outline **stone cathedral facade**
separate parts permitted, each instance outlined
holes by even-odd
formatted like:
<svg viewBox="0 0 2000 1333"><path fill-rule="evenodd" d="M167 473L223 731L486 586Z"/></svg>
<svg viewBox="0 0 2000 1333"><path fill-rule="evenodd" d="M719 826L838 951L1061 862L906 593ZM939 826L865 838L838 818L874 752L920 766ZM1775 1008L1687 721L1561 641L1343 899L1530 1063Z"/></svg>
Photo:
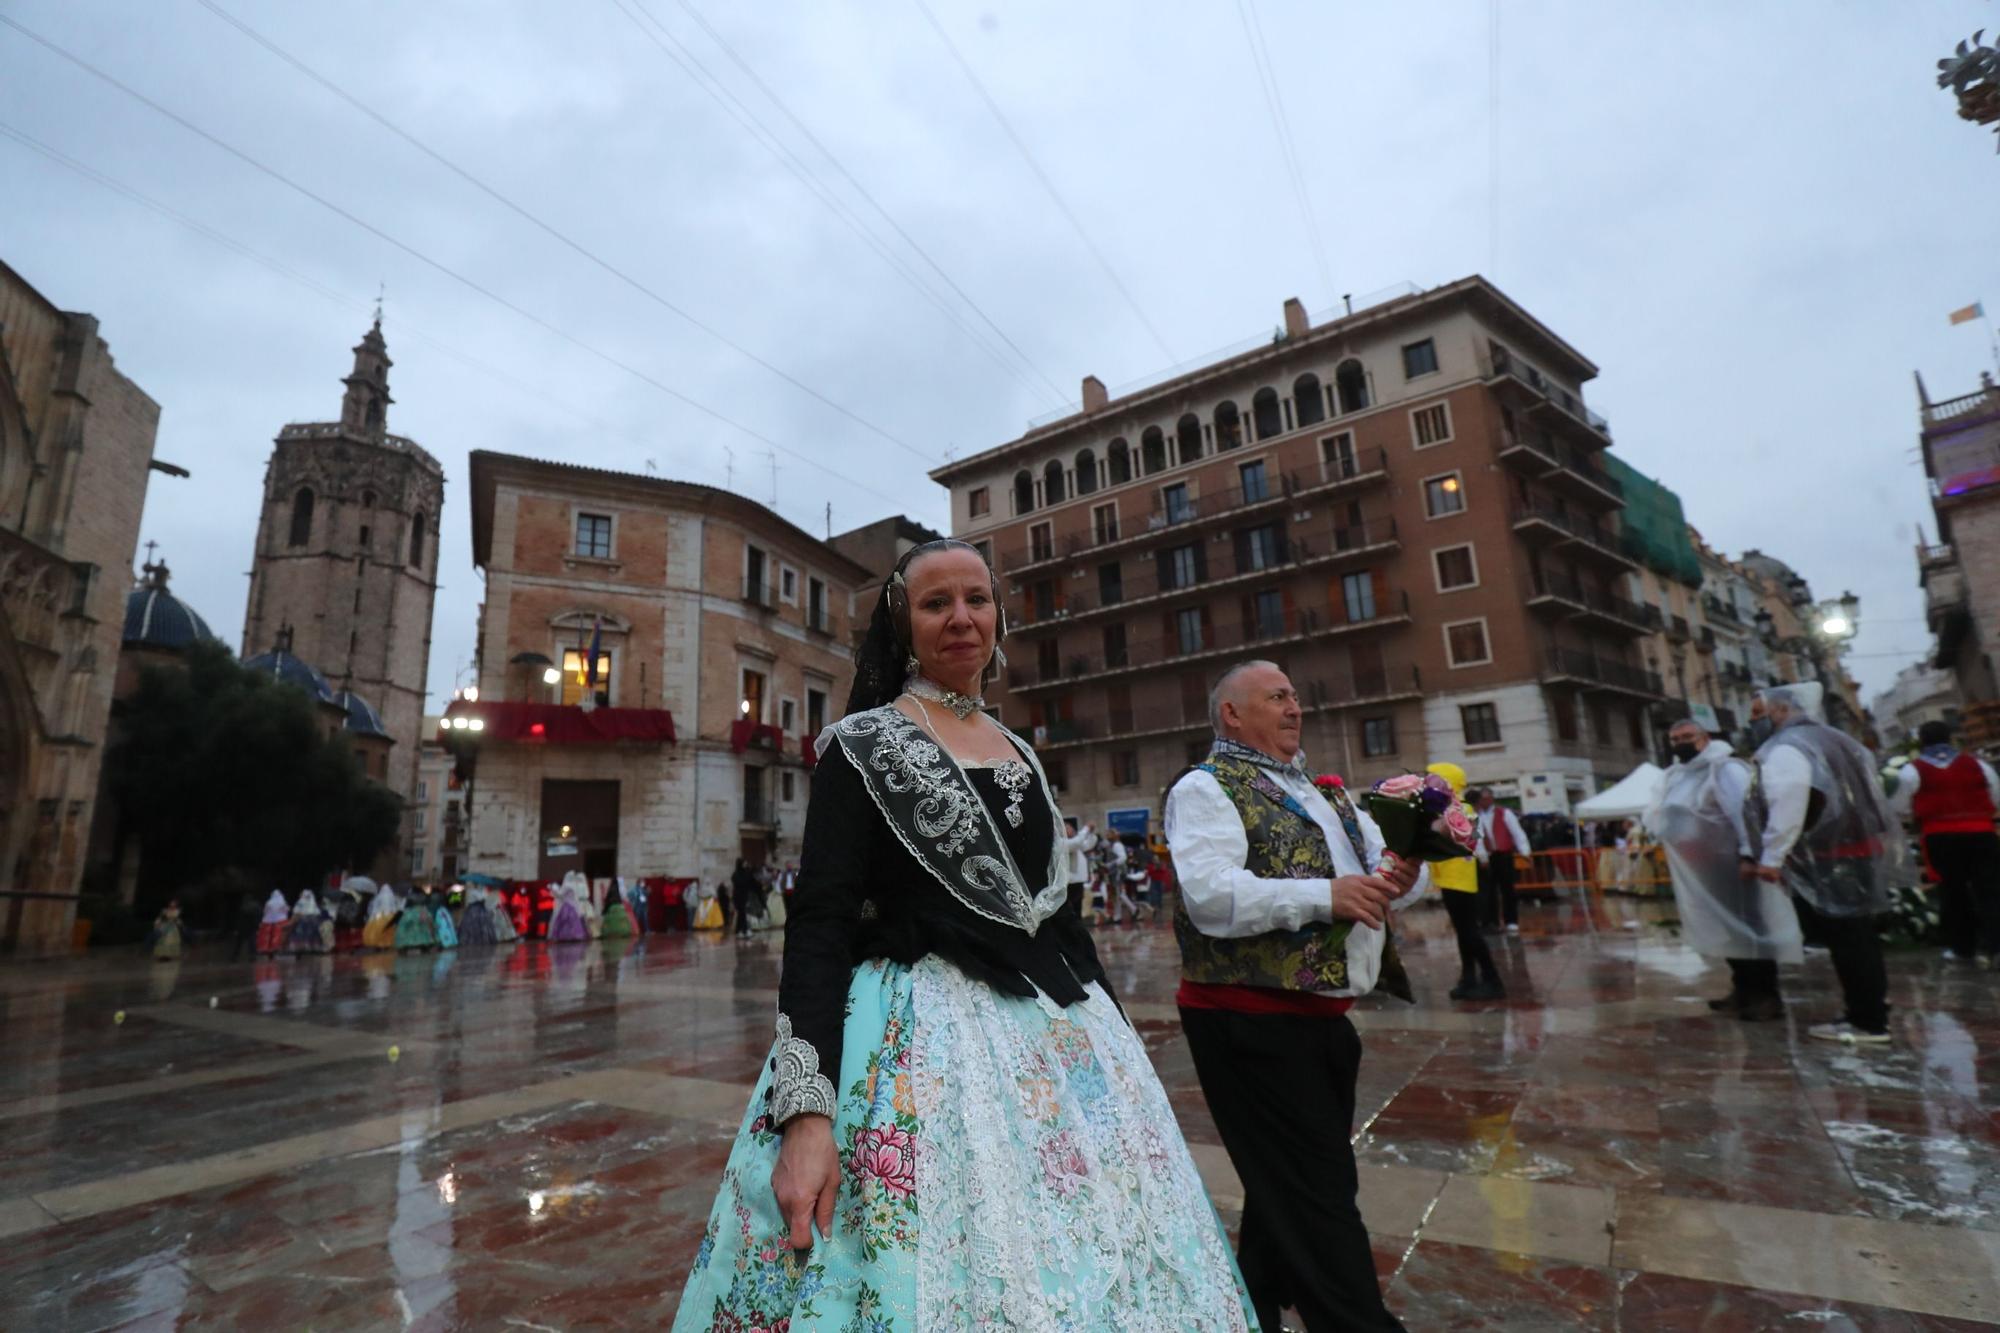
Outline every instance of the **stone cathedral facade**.
<svg viewBox="0 0 2000 1333"><path fill-rule="evenodd" d="M444 499L444 474L438 462L414 441L387 432L390 361L378 318L356 347L338 421L285 424L268 462L242 640L242 655L248 660L281 648L319 671L333 691L347 691L371 704L392 740L386 782L405 800L406 814L394 875L408 875L437 571L439 519Z"/></svg>

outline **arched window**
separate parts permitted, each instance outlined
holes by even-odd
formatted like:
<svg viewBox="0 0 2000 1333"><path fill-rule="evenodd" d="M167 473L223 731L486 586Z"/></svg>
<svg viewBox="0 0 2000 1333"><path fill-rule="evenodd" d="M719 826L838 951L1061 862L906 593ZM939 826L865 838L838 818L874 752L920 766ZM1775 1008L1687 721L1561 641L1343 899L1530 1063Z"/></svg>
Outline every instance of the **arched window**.
<svg viewBox="0 0 2000 1333"><path fill-rule="evenodd" d="M1117 485L1129 482L1132 478L1132 472L1129 448L1126 441L1121 437L1113 440L1107 448L1107 472L1109 485Z"/></svg>
<svg viewBox="0 0 2000 1333"><path fill-rule="evenodd" d="M1283 418L1278 395L1274 389L1264 387L1253 396L1253 416L1257 438L1262 439L1283 433Z"/></svg>
<svg viewBox="0 0 2000 1333"><path fill-rule="evenodd" d="M365 426L371 430L381 424L382 412L380 401L372 398L367 405L365 416Z"/></svg>
<svg viewBox="0 0 2000 1333"><path fill-rule="evenodd" d="M1214 416L1214 430L1218 451L1234 450L1242 444L1242 425L1239 410L1232 401L1225 400L1216 408Z"/></svg>
<svg viewBox="0 0 2000 1333"><path fill-rule="evenodd" d="M1201 425L1197 416L1191 412L1182 416L1177 425L1177 436L1179 451L1179 461L1183 464L1201 459L1203 452L1203 442Z"/></svg>
<svg viewBox="0 0 2000 1333"><path fill-rule="evenodd" d="M1341 414L1364 410L1368 405L1368 391L1366 375L1360 362L1350 358L1336 369L1335 384Z"/></svg>
<svg viewBox="0 0 2000 1333"><path fill-rule="evenodd" d="M1324 398L1320 383L1315 374L1307 373L1298 377L1294 385L1293 394L1296 425L1302 427L1322 421L1325 415Z"/></svg>
<svg viewBox="0 0 2000 1333"><path fill-rule="evenodd" d="M1045 467L1043 477L1044 504L1056 504L1066 499L1065 476L1063 466L1059 460L1051 460Z"/></svg>
<svg viewBox="0 0 2000 1333"><path fill-rule="evenodd" d="M1099 483L1097 463L1093 451L1087 448L1080 451L1076 456L1074 464L1076 493L1080 496L1094 493L1098 488Z"/></svg>
<svg viewBox="0 0 2000 1333"><path fill-rule="evenodd" d="M425 514L419 510L413 515L410 532L410 545L409 564L420 567L423 563L425 528Z"/></svg>
<svg viewBox="0 0 2000 1333"><path fill-rule="evenodd" d="M1013 482L1014 500L1014 511L1017 515L1032 512L1035 508L1034 485L1032 475L1025 469L1018 472Z"/></svg>
<svg viewBox="0 0 2000 1333"><path fill-rule="evenodd" d="M310 540L315 501L312 489L302 487L295 495L292 510L288 545L294 547L304 546Z"/></svg>
<svg viewBox="0 0 2000 1333"><path fill-rule="evenodd" d="M1148 427L1142 435L1141 452L1142 468L1145 475L1151 475L1165 469L1167 465L1165 442L1163 432L1157 427Z"/></svg>

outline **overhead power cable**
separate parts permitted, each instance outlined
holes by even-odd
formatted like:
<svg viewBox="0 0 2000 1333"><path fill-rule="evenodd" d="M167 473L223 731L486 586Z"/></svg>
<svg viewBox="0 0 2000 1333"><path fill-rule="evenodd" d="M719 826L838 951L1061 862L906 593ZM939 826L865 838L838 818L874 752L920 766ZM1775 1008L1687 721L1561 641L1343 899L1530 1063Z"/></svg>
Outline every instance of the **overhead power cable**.
<svg viewBox="0 0 2000 1333"><path fill-rule="evenodd" d="M719 423L755 439L832 477L893 503L894 498L866 483L833 470L809 455L789 447L686 394L645 371L585 341L430 256L215 135L2 12L0 25L5 25L265 175L439 273L584 352L628 374Z"/></svg>
<svg viewBox="0 0 2000 1333"><path fill-rule="evenodd" d="M1236 0L1236 6L1274 131L1284 169L1297 205L1323 286L1323 300L1331 301L1336 294L1320 228L1283 99L1279 81L1253 0Z"/></svg>
<svg viewBox="0 0 2000 1333"><path fill-rule="evenodd" d="M188 229L212 243L308 289L337 306L363 314L376 308L374 301L341 292L290 265L180 211L6 123L0 121L0 135L9 138L107 190ZM412 338L518 392L527 392L518 373L499 366L399 319L396 326L397 338ZM602 434L618 434L643 447L656 447L657 442L644 440L619 427L593 416L588 410L537 387L532 396L540 403L552 404Z"/></svg>
<svg viewBox="0 0 2000 1333"><path fill-rule="evenodd" d="M1008 138L1019 152L1031 171L1086 247L1099 267L1170 363L1178 364L1178 359L1165 340L1035 157L924 0L913 0L950 54L967 81L985 104Z"/></svg>
<svg viewBox="0 0 2000 1333"><path fill-rule="evenodd" d="M856 424L935 467L937 460L884 428L839 403L707 323L639 279L615 265L394 122L212 0L196 0L205 9L373 121L536 228L703 333Z"/></svg>
<svg viewBox="0 0 2000 1333"><path fill-rule="evenodd" d="M771 154L893 270L937 308L1000 367L1026 382L1029 369L1008 360L1003 350L986 339L947 299L923 281L922 276L868 227L827 184L722 83L676 35L635 0L609 0L629 22ZM1049 386L1058 402L1063 395Z"/></svg>
<svg viewBox="0 0 2000 1333"><path fill-rule="evenodd" d="M1055 383L932 257L902 225L848 169L837 155L809 128L738 53L690 0L675 0L721 50L827 161L847 184L892 228L896 234L1046 386L1059 402L1067 398Z"/></svg>

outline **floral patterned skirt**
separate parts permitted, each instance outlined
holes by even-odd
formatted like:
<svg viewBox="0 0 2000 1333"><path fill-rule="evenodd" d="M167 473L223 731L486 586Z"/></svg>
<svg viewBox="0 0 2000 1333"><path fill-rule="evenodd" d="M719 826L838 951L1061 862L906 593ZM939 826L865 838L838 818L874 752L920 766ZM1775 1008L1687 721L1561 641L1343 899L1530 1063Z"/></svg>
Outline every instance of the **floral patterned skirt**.
<svg viewBox="0 0 2000 1333"><path fill-rule="evenodd" d="M1223 1232L1141 1042L1099 987L1073 1007L999 994L935 957L910 966L874 960L857 968L850 986L834 1130L845 1170L830 1235L802 1257L790 1252L770 1182L781 1139L764 1115L770 1065L754 1090L675 1321L675 1330L816 1329L881 1333L970 1327L1023 1330L1241 1330L1255 1327Z"/></svg>

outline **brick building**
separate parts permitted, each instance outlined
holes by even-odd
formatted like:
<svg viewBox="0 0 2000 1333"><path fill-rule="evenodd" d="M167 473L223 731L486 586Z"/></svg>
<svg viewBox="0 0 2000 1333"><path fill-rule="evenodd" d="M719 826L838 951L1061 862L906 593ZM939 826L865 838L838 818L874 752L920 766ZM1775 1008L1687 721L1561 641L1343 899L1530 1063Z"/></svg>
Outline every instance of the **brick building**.
<svg viewBox="0 0 2000 1333"><path fill-rule="evenodd" d="M1231 661L1264 656L1285 665L1308 703L1305 746L1315 765L1364 781L1446 757L1536 808L1557 808L1625 774L1649 751L1648 707L1664 695L1634 646L1653 627L1628 592L1636 565L1620 537L1621 488L1602 464L1610 429L1581 400L1595 365L1483 278L1473 277L1314 325L1294 299L1273 341L1113 400L1095 378L1085 379L1081 411L931 473L952 491L952 531L986 549L1000 571L1015 634L1001 706L1005 720L1032 735L1070 811L1101 821L1111 810L1158 812L1162 789L1206 745L1209 684Z"/></svg>
<svg viewBox="0 0 2000 1333"><path fill-rule="evenodd" d="M1933 666L1952 672L1963 704L1967 731L1980 745L2000 745L2000 591L2000 387L1983 372L1980 389L1972 393L1933 404L1919 377L1920 444L1931 491L1938 542L1919 546L1917 556L1929 627L1937 638Z"/></svg>
<svg viewBox="0 0 2000 1333"><path fill-rule="evenodd" d="M725 877L736 858L796 860L803 828L813 735L842 708L852 675L850 638L855 590L879 576L744 496L698 485L479 451L470 460L473 554L487 581L478 643L476 701L454 700L440 732L460 755L459 772L469 779L469 854L462 869L509 879L557 879L564 873Z"/></svg>
<svg viewBox="0 0 2000 1333"><path fill-rule="evenodd" d="M457 880L466 866L464 790L457 771L455 757L440 737L442 718L434 715L425 717L425 737L421 744L412 823L413 844L407 873L411 879L446 884Z"/></svg>
<svg viewBox="0 0 2000 1333"><path fill-rule="evenodd" d="M406 814L398 845L384 859L397 870L409 863L414 841L413 818L436 586L438 524L444 497L444 474L436 460L412 440L387 433L390 366L379 318L355 348L338 421L288 424L280 431L269 458L248 594L241 653L253 663L287 644L289 652L319 673L327 687L321 695L354 707L356 717L377 716L392 746L387 757L369 769L405 802Z"/></svg>
<svg viewBox="0 0 2000 1333"><path fill-rule="evenodd" d="M132 569L159 417L159 406L117 369L93 316L61 310L4 264L0 264L0 864L7 872L0 902L0 950L36 954L68 950L93 818Z"/></svg>

